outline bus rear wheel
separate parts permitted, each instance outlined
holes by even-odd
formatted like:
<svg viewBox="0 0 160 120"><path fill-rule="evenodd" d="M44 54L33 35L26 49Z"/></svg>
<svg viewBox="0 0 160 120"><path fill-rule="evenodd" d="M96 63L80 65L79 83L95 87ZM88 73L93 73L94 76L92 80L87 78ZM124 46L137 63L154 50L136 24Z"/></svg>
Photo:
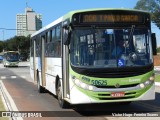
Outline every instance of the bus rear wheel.
<svg viewBox="0 0 160 120"><path fill-rule="evenodd" d="M63 99L62 98L62 86L60 80L58 80L57 91L57 96L59 104L61 108L69 108L70 106L68 102Z"/></svg>

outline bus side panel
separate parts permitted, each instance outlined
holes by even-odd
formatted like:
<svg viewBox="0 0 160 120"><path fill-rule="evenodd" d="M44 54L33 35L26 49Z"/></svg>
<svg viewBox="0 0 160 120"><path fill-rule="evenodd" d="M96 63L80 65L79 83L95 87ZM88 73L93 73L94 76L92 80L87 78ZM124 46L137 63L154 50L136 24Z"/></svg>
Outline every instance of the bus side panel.
<svg viewBox="0 0 160 120"><path fill-rule="evenodd" d="M41 51L40 55L41 53L40 57L41 71L41 81L42 85L41 86L45 87L46 85L45 72L46 74L46 64L47 64L45 60L45 45L44 47L45 40L45 36L43 36L45 35L41 36Z"/></svg>
<svg viewBox="0 0 160 120"><path fill-rule="evenodd" d="M60 80L62 77L62 71L61 58L46 58L47 63L46 68L46 75L45 73L46 81L46 89L53 93L54 94L56 94L56 90L55 85L56 87L55 83L56 85L56 76L59 76Z"/></svg>
<svg viewBox="0 0 160 120"><path fill-rule="evenodd" d="M34 74L33 61L33 57L30 57L30 74L33 81L34 79Z"/></svg>

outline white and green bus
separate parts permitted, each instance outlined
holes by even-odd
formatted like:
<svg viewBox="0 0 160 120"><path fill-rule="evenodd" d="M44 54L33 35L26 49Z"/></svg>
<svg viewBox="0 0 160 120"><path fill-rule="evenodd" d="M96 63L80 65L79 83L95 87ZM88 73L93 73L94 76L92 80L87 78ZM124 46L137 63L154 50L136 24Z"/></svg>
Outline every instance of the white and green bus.
<svg viewBox="0 0 160 120"><path fill-rule="evenodd" d="M39 92L43 92L45 89L57 96L60 105L63 109L70 104L72 105L79 104L101 103L116 102L120 102L129 103L133 101L148 100L155 99L154 69L153 60L153 54L156 54L156 43L155 34L151 34L151 24L150 15L148 12L126 9L90 9L88 10L82 10L72 11L49 24L40 30L32 34L31 39L30 70L31 76L37 84ZM119 42L122 46L122 50L119 49Z"/></svg>
<svg viewBox="0 0 160 120"><path fill-rule="evenodd" d="M17 51L7 51L2 54L4 54L3 57L3 63L4 67L13 66L15 67L16 65L18 68L19 62L19 52Z"/></svg>

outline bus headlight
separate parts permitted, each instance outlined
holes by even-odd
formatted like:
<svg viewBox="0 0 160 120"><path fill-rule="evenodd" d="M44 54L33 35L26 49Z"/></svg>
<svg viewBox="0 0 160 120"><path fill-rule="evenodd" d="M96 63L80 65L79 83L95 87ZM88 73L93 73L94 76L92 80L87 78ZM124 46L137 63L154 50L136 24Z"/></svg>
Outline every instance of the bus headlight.
<svg viewBox="0 0 160 120"><path fill-rule="evenodd" d="M149 79L150 81L154 81L155 79L154 75L153 77L152 75Z"/></svg>
<svg viewBox="0 0 160 120"><path fill-rule="evenodd" d="M154 83L155 77L154 79L154 75L153 75L148 79L150 80L145 81L145 82L140 84L140 87L143 88L148 86Z"/></svg>
<svg viewBox="0 0 160 120"><path fill-rule="evenodd" d="M88 88L89 90L93 90L93 86L89 85Z"/></svg>
<svg viewBox="0 0 160 120"><path fill-rule="evenodd" d="M9 62L6 62L7 67L9 64L10 66Z"/></svg>
<svg viewBox="0 0 160 120"><path fill-rule="evenodd" d="M145 86L142 82L140 85L141 88L144 88Z"/></svg>
<svg viewBox="0 0 160 120"><path fill-rule="evenodd" d="M149 80L152 81L156 80L155 79L155 73L153 73L152 76L150 76Z"/></svg>
<svg viewBox="0 0 160 120"><path fill-rule="evenodd" d="M78 79L74 79L76 80L74 81L77 86L81 85L80 84L80 81Z"/></svg>
<svg viewBox="0 0 160 120"><path fill-rule="evenodd" d="M147 86L151 84L152 84L152 82L148 80L144 83L146 87Z"/></svg>
<svg viewBox="0 0 160 120"><path fill-rule="evenodd" d="M88 90L92 90L91 91L94 89L92 85L89 85L85 83L74 77L72 77L72 79L75 85L76 85L81 88Z"/></svg>
<svg viewBox="0 0 160 120"><path fill-rule="evenodd" d="M87 84L83 83L81 83L80 86L85 89L87 88Z"/></svg>

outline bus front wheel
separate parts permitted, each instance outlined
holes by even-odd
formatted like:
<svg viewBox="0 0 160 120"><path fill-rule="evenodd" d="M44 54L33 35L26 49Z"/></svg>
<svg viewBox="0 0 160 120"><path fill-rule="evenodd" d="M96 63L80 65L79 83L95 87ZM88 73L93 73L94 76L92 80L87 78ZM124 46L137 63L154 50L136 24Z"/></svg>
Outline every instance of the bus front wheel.
<svg viewBox="0 0 160 120"><path fill-rule="evenodd" d="M70 106L68 102L63 99L62 98L62 86L60 80L58 80L57 91L57 96L59 104L61 108L69 108Z"/></svg>

